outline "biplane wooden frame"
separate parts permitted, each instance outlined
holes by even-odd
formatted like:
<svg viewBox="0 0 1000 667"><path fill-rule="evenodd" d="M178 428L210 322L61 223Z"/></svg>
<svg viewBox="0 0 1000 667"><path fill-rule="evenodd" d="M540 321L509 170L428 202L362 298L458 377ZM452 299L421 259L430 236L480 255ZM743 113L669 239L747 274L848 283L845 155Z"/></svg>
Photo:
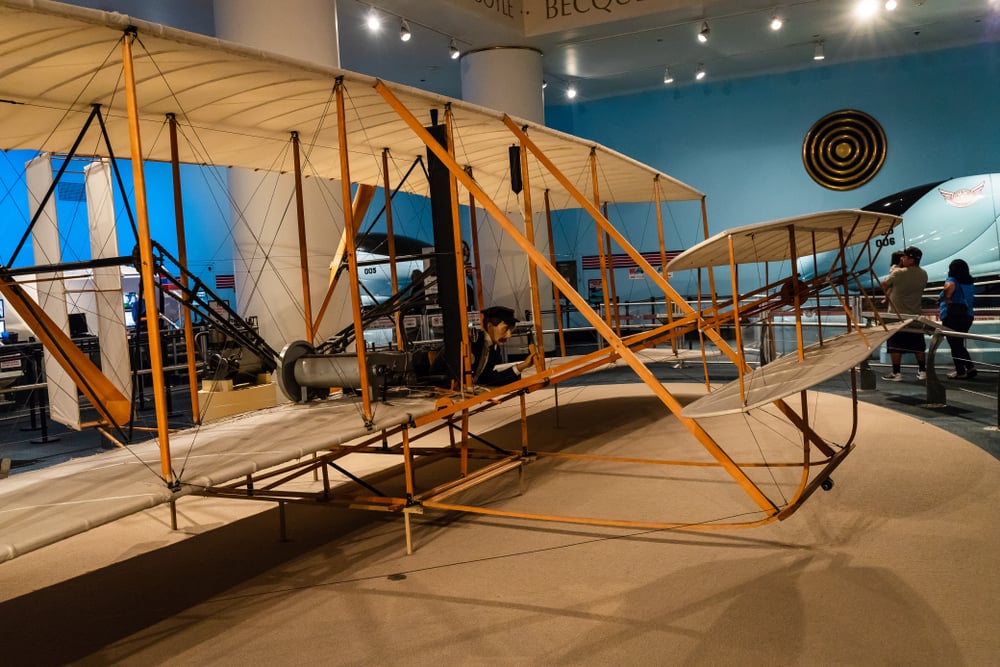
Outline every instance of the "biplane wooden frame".
<svg viewBox="0 0 1000 667"><path fill-rule="evenodd" d="M853 367L858 353L872 350L871 337L853 319L842 292L855 268L844 266L844 248L890 230L899 219L856 211L821 214L722 233L672 260L670 270L728 265L732 274L732 300L721 304L715 295L713 274L711 305L692 307L668 284L661 195L667 187L680 199L701 200L701 218L707 236L708 225L704 196L661 173L599 147L502 115L345 72L305 71L312 81L331 81L336 111L336 146L327 157L331 173L340 179L344 224L343 252L350 276L357 275L356 227L378 184L388 189L387 149L369 150L368 157L381 156L383 168L377 179L368 171L351 199L355 127L348 122L347 87L369 88L365 102L394 117L394 132L408 131L422 149L432 151L450 173L453 226L459 255L459 187L468 193L470 211L481 207L528 259L535 340L543 340L539 273L575 307L608 346L594 353L543 363L511 385L483 391L473 386L469 372L457 392L428 399L428 408L386 428L378 426L367 376L364 345L358 346L360 420L371 436L327 447L310 457L260 473L255 466L235 482L191 488L177 475L172 461L158 329L149 329L162 482L178 497L188 492L283 502L320 500L348 507L403 512L408 550L412 545L409 515L431 509L580 524L656 529L712 530L760 525L790 516L817 488L827 484L831 473L851 451L858 421L855 395L851 434L846 444L829 443L811 427L805 389L775 390L763 401L749 402L747 386L755 380L743 352L740 328L746 318L781 304L766 288L740 296L737 265L780 258L794 261L803 254L840 249L840 268L802 288L796 275L791 275L791 302L797 323L798 363L808 361L800 330L803 301L828 288L839 296L852 327L851 360L838 362L840 371ZM525 396L616 362L624 362L707 453L711 461L645 461L655 464L712 466L726 474L757 509L751 520L698 523L601 518L487 508L459 502L455 495L508 471L519 469L540 454L557 457L558 453L533 451L529 444ZM668 322L641 333L623 336L609 307L603 319L556 269L552 260L536 247L534 232L536 185L544 182L558 188L594 220L599 237L619 246L663 293ZM769 402L802 434L801 458L790 461L737 461L655 376L639 353L667 343L675 350L678 337L696 330L739 369L734 402L738 411ZM412 107L442 109L449 139L454 136L456 115L471 114L500 145L515 143L521 151L523 232L456 156L452 139L445 149L421 123ZM154 268L142 164L151 157L143 148L141 136L152 112L141 113L133 47L143 28L130 24L120 34L127 129L136 191L135 202L143 280L155 322ZM600 160L614 161L624 183L654 193L663 271L657 271L601 211ZM38 338L74 372L107 426L122 425L120 398L103 386L100 371L76 357L72 343L52 326L10 275L0 275L0 290L19 312L35 313ZM519 399L522 441L518 450L473 446L469 416L514 399ZM341 459L360 452L393 452L402 457L399 465L371 478L354 477L351 488L331 488L327 468L348 472ZM801 467L801 476L790 499L774 500L747 472L751 467ZM455 478L429 489L416 488L414 470L447 455L461 461ZM585 151L591 177L590 197L576 187L560 165L568 151ZM452 447L431 449L412 445L442 427L460 434ZM322 488L315 493L283 492L281 485L306 474L322 475ZM356 340L363 340L360 294L356 280L348 280ZM305 330L314 332L336 286L333 282L316 319L305 288ZM376 492L373 484L394 473L403 477L403 490L395 495ZM113 32L115 19L71 11L67 24L84 17ZM299 132L286 132L295 147L291 170L301 184ZM34 10L9 0L0 19L31 15ZM762 255L756 243L741 245L740 238L767 239L774 245ZM723 326L736 328L735 350L722 338ZM304 65L277 61L273 68L282 75ZM800 392L802 406L797 412L783 398ZM546 221L551 227L549 189L544 188ZM169 157L175 168L182 158L174 142ZM603 280L608 274L604 243L600 243ZM302 234L303 284L307 286L304 238ZM594 457L603 461L637 461L624 457ZM468 332L461 343L468 368ZM460 312L467 312L464 292L460 291ZM469 462L480 459L490 463L474 468ZM165 114L174 129L178 116ZM609 289L604 290L605 306L609 306ZM148 33L163 38L163 29Z"/></svg>

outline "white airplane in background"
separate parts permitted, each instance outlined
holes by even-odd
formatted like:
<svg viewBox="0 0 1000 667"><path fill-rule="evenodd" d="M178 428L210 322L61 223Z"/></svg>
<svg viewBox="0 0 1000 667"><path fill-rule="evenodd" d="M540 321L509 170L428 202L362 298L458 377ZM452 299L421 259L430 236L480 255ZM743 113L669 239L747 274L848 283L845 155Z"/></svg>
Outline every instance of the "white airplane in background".
<svg viewBox="0 0 1000 667"><path fill-rule="evenodd" d="M872 272L863 283L866 289L875 285L875 277L888 275L892 252L910 246L919 247L923 254L920 266L927 272L929 283L942 283L947 276L949 263L955 259L963 259L968 263L973 276L980 282L1000 278L1000 173L966 176L920 185L882 198L862 208L869 211L882 212L902 217L902 222L889 233L850 249L848 256L852 260L860 254L872 259ZM805 280L827 271L836 258L832 253L822 253L813 258L799 258L799 273Z"/></svg>

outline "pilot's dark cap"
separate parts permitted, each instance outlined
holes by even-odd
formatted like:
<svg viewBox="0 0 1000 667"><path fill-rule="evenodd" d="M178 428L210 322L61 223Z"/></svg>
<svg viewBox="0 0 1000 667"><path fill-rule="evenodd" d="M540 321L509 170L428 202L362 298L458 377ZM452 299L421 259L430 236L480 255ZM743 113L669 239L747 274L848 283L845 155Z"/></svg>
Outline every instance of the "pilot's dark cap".
<svg viewBox="0 0 1000 667"><path fill-rule="evenodd" d="M513 309L503 306L492 306L482 311L484 321L494 319L507 324L510 328L516 325L517 319Z"/></svg>
<svg viewBox="0 0 1000 667"><path fill-rule="evenodd" d="M922 258L922 251L917 247L913 246L909 246L902 251L904 255L919 262Z"/></svg>

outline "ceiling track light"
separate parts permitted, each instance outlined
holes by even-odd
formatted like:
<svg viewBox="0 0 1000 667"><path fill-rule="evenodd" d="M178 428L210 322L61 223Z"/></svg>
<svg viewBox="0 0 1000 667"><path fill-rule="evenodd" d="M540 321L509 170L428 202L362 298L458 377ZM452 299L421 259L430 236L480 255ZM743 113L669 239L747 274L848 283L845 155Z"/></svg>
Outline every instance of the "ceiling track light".
<svg viewBox="0 0 1000 667"><path fill-rule="evenodd" d="M695 79L699 81L703 80L706 76L706 72L703 63L698 63L696 70Z"/></svg>
<svg viewBox="0 0 1000 667"><path fill-rule="evenodd" d="M668 67L665 67L664 73L663 84L669 84L675 82L673 77L668 66Z"/></svg>
<svg viewBox="0 0 1000 667"><path fill-rule="evenodd" d="M707 43L711 31L707 21L703 21L701 29L697 36L698 41L701 43Z"/></svg>
<svg viewBox="0 0 1000 667"><path fill-rule="evenodd" d="M813 59L817 61L824 60L825 58L824 45L822 41L817 41L815 45L814 54Z"/></svg>
<svg viewBox="0 0 1000 667"><path fill-rule="evenodd" d="M571 84L566 90L566 97L569 99L574 99L577 95L577 91L574 85Z"/></svg>
<svg viewBox="0 0 1000 667"><path fill-rule="evenodd" d="M451 38L449 46L449 55L450 59L454 60L460 58L460 52L456 44L455 38Z"/></svg>
<svg viewBox="0 0 1000 667"><path fill-rule="evenodd" d="M878 5L877 0L859 0L856 5L854 11L856 16L861 19L864 20L870 19L876 15L878 11Z"/></svg>
<svg viewBox="0 0 1000 667"><path fill-rule="evenodd" d="M885 9L888 11L892 11L896 9L898 5L897 0L887 0L884 5Z"/></svg>
<svg viewBox="0 0 1000 667"><path fill-rule="evenodd" d="M783 27L784 21L780 16L772 12L769 26L772 31L778 31Z"/></svg>
<svg viewBox="0 0 1000 667"><path fill-rule="evenodd" d="M400 37L401 41L406 42L410 41L412 34L410 30L407 22L405 18L401 19L400 26Z"/></svg>
<svg viewBox="0 0 1000 667"><path fill-rule="evenodd" d="M381 25L381 21L376 9L370 5L369 11L366 17L366 25L369 30L373 32L378 31Z"/></svg>

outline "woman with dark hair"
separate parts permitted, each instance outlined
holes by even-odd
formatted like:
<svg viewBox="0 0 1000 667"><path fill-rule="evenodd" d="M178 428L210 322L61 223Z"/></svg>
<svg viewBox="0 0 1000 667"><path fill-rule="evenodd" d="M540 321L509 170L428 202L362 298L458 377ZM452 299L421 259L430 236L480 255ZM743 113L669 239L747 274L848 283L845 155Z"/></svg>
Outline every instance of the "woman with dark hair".
<svg viewBox="0 0 1000 667"><path fill-rule="evenodd" d="M948 275L939 298L939 311L942 324L952 330L965 333L970 330L973 320L974 282L967 263L961 259L956 259L949 264ZM976 376L977 372L971 360L963 337L947 336L955 369L948 377L955 379L970 379Z"/></svg>

